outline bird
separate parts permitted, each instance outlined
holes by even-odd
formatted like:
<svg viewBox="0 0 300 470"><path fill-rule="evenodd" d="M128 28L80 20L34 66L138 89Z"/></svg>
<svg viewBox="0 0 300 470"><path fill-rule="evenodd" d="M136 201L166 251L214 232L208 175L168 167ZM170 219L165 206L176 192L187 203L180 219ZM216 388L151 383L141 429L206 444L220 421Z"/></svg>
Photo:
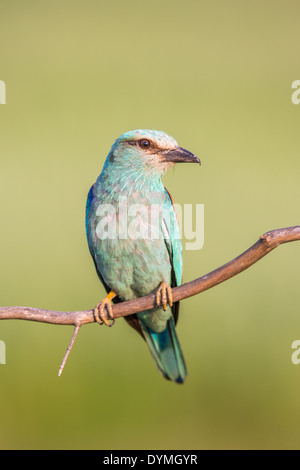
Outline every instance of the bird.
<svg viewBox="0 0 300 470"><path fill-rule="evenodd" d="M161 131L146 129L138 129L123 133L113 144L100 174L88 193L86 208L86 230L88 245L99 278L105 289L107 294L94 308L95 321L110 327L114 324L112 304L130 300L154 293L157 305L153 309L124 317L128 324L138 332L146 342L158 369L165 378L176 383L183 383L187 376L187 369L175 328L179 313L179 302L173 302L172 288L182 284L182 247L178 223L172 197L161 181L166 170L178 163L201 163L200 159L191 152L179 146L174 138Z"/></svg>

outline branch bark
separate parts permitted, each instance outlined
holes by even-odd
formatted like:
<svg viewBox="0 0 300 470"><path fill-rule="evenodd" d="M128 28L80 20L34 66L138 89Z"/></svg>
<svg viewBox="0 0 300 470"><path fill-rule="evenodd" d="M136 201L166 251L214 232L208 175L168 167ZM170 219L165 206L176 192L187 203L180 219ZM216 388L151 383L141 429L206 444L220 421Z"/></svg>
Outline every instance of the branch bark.
<svg viewBox="0 0 300 470"><path fill-rule="evenodd" d="M281 244L293 241L300 240L300 226L294 226L270 231L261 236L258 241L247 250L237 257L220 267L209 273L194 280L181 285L172 289L173 299L176 302L198 294L215 286L225 281L247 269ZM14 307L0 307L0 319L18 319L42 322L60 325L67 325L82 326L82 325L95 322L93 309L81 311L62 312L28 307ZM113 306L113 316L115 319L149 309L155 307L155 294L151 294L144 297L120 303Z"/></svg>
<svg viewBox="0 0 300 470"><path fill-rule="evenodd" d="M284 243L300 240L300 226L294 226L270 231L261 236L258 241L247 250L237 257L220 267L209 273L194 280L172 289L173 299L174 302L182 300L198 294L215 286L229 279L247 269L258 261L278 246ZM59 375L60 375L80 328L82 325L95 322L94 311L90 310L66 312L62 312L28 307L2 307L0 310L0 319L18 319L42 322L60 325L74 325L75 327L73 335L61 365ZM155 306L155 294L151 294L144 297L129 301L113 305L113 318L118 318L154 308Z"/></svg>

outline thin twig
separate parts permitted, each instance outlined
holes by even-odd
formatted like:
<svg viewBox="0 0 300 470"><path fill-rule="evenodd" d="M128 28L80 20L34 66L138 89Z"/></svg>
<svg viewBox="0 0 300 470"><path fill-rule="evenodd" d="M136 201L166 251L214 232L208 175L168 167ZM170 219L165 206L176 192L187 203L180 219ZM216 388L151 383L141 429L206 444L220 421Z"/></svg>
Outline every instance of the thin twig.
<svg viewBox="0 0 300 470"><path fill-rule="evenodd" d="M294 226L270 231L261 236L256 243L243 253L226 264L207 274L194 280L172 289L173 299L174 302L179 301L198 294L215 286L225 281L247 269L281 244L293 241L300 240L300 226ZM73 345L80 328L82 325L95 322L94 310L66 312L61 312L36 308L24 307L2 307L0 310L0 319L19 319L64 325L74 325L75 327L71 341L68 347L61 366L59 374L60 375ZM156 305L156 298L155 294L151 294L144 297L125 302L118 303L113 306L113 318L118 318L154 308Z"/></svg>
<svg viewBox="0 0 300 470"><path fill-rule="evenodd" d="M300 226L279 229L268 232L261 236L257 242L247 250L236 258L226 264L207 274L194 280L172 289L173 301L179 301L198 294L215 286L225 281L247 269L281 244L293 241L300 240ZM27 307L0 307L0 319L18 319L42 322L47 323L65 325L82 325L95 322L93 309L81 311L56 311ZM114 319L153 308L155 307L155 293L150 295L129 301L123 302L113 305L113 315Z"/></svg>
<svg viewBox="0 0 300 470"><path fill-rule="evenodd" d="M61 376L63 370L66 363L68 357L74 344L76 338L80 329L81 325L79 324L75 326L72 337L69 344L65 354L62 361L61 365L59 369L58 376Z"/></svg>

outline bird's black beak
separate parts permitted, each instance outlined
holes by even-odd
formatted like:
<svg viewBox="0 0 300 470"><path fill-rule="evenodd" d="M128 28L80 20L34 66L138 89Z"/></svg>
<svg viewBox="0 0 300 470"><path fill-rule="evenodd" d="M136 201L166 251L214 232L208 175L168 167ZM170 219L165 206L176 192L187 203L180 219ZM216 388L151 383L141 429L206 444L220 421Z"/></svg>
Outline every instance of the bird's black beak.
<svg viewBox="0 0 300 470"><path fill-rule="evenodd" d="M201 162L199 158L192 153L180 147L175 147L177 148L165 150L161 152L162 160L160 160L164 162L181 163L197 163L201 165Z"/></svg>

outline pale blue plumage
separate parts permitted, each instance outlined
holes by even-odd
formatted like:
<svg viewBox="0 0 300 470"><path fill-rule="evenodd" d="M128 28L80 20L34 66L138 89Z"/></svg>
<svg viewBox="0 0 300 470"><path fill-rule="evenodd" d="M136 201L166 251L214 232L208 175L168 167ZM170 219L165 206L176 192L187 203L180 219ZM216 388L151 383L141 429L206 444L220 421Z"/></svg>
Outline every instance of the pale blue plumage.
<svg viewBox="0 0 300 470"><path fill-rule="evenodd" d="M160 131L136 130L124 134L116 140L107 158L100 176L90 190L87 203L86 224L88 243L100 279L108 292L113 291L117 296L116 301L130 300L157 291L162 281L173 287L181 284L182 274L182 251L178 226L171 198L162 183L161 178L166 170L175 163L181 161L199 162L196 156L179 147L174 139ZM125 318L131 326L141 333L147 343L159 369L165 377L176 382L183 382L186 375L186 369L175 329L178 313L178 303L171 308L168 306L165 311L162 307Z"/></svg>

